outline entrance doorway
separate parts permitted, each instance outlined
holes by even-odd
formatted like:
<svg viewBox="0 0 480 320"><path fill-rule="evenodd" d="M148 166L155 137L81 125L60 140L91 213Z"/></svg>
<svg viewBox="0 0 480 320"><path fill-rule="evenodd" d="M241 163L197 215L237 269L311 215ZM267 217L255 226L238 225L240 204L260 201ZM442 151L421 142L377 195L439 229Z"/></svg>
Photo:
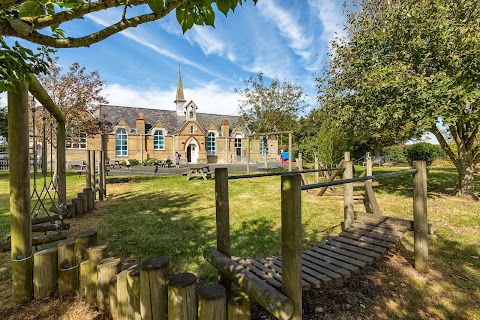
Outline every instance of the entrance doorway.
<svg viewBox="0 0 480 320"><path fill-rule="evenodd" d="M198 150L198 146L197 142L193 139L192 139L188 141L186 149L186 154L187 162L190 163L195 164L197 163L199 154Z"/></svg>

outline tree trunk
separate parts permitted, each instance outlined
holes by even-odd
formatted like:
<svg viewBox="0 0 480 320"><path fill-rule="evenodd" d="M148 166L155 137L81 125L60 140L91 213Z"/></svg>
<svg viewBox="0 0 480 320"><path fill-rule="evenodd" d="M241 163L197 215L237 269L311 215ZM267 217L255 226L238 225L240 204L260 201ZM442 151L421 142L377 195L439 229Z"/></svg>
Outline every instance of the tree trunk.
<svg viewBox="0 0 480 320"><path fill-rule="evenodd" d="M457 169L459 173L459 185L458 189L457 196L462 197L472 198L476 200L479 200L478 196L475 194L474 175L474 169L475 165L471 162L467 161L460 161L459 166Z"/></svg>

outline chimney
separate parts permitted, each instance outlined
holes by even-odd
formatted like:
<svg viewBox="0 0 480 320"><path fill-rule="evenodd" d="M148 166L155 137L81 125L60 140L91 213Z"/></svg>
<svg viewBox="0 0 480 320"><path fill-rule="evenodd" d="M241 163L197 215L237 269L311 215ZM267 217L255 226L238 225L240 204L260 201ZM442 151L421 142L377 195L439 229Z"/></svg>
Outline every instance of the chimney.
<svg viewBox="0 0 480 320"><path fill-rule="evenodd" d="M230 130L229 121L227 119L223 119L221 123L221 130L222 134L224 137L228 137L229 135L229 128Z"/></svg>
<svg viewBox="0 0 480 320"><path fill-rule="evenodd" d="M138 113L136 117L136 126L137 134L145 134L145 117L143 113Z"/></svg>

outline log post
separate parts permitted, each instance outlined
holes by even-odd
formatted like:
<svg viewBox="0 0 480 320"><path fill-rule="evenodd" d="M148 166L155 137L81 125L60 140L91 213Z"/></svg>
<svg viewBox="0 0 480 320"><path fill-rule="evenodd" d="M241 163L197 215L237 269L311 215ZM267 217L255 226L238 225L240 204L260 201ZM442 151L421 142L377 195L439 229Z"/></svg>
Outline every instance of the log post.
<svg viewBox="0 0 480 320"><path fill-rule="evenodd" d="M79 284L79 267L80 266L76 265L69 268L58 268L58 289L60 295L64 295L74 293L78 290Z"/></svg>
<svg viewBox="0 0 480 320"><path fill-rule="evenodd" d="M58 268L64 268L66 264L68 264L67 268L71 266L76 265L77 263L74 250L75 246L75 242L74 239L65 239L67 240L60 241L57 246L58 248Z"/></svg>
<svg viewBox="0 0 480 320"><path fill-rule="evenodd" d="M79 232L74 236L75 240L75 255L77 258L78 262L82 260L85 256L85 249L89 247L94 246L97 244L97 232L92 230L88 230L88 231Z"/></svg>
<svg viewBox="0 0 480 320"><path fill-rule="evenodd" d="M90 158L90 177L91 185L90 187L92 191L93 189L93 193L91 201L92 201L92 208L93 210L93 205L95 198L95 191L94 191L96 187L96 175L95 173L96 169L95 160L96 162L95 156L95 152L94 150L90 150L89 156Z"/></svg>
<svg viewBox="0 0 480 320"><path fill-rule="evenodd" d="M73 198L72 201L73 204L75 209L75 213L74 216L78 216L84 214L83 201L83 199L79 198Z"/></svg>
<svg viewBox="0 0 480 320"><path fill-rule="evenodd" d="M155 257L143 261L140 265L140 311L142 320L167 320L167 285L169 274L169 260L164 257Z"/></svg>
<svg viewBox="0 0 480 320"><path fill-rule="evenodd" d="M250 174L250 136L247 136L247 165L246 174Z"/></svg>
<svg viewBox="0 0 480 320"><path fill-rule="evenodd" d="M249 297L245 293L238 289L232 291L228 298L227 307L227 320L251 320L251 310L250 301Z"/></svg>
<svg viewBox="0 0 480 320"><path fill-rule="evenodd" d="M418 272L428 272L429 267L428 258L428 232L427 209L427 180L426 161L413 161L412 166L413 168L419 170L414 174L413 181L413 201L414 223L414 246L415 268Z"/></svg>
<svg viewBox="0 0 480 320"><path fill-rule="evenodd" d="M85 248L85 259L88 260L92 261L95 265L98 265L102 260L107 258L108 254L108 249L107 245L103 244L99 245L96 245L91 247Z"/></svg>
<svg viewBox="0 0 480 320"><path fill-rule="evenodd" d="M128 289L127 280L127 274L128 270L124 270L118 274L117 277L117 315L119 320L127 320L128 308L128 298L127 287Z"/></svg>
<svg viewBox="0 0 480 320"><path fill-rule="evenodd" d="M91 175L91 155L92 151L90 150L86 150L86 159L87 159L85 168L86 170L85 174L86 180L86 188L92 188Z"/></svg>
<svg viewBox="0 0 480 320"><path fill-rule="evenodd" d="M75 204L72 203L70 204L65 205L67 206L67 210L66 217L70 218L75 217Z"/></svg>
<svg viewBox="0 0 480 320"><path fill-rule="evenodd" d="M315 152L314 158L315 156L315 170L318 170L315 173L315 183L318 183L319 181L319 171L318 173L319 167L319 161L318 156Z"/></svg>
<svg viewBox="0 0 480 320"><path fill-rule="evenodd" d="M83 209L83 213L87 213L89 212L88 199L87 193L83 192L79 193L77 195L78 199L79 197L82 201Z"/></svg>
<svg viewBox="0 0 480 320"><path fill-rule="evenodd" d="M168 320L175 320L180 319L197 320L197 302L196 281L197 279L195 275L191 273L180 273L172 276L169 281L168 286Z"/></svg>
<svg viewBox="0 0 480 320"><path fill-rule="evenodd" d="M105 163L105 158L104 151L100 151L99 154L100 158L99 163L98 178L98 196L100 201L103 201L105 196L105 186L104 188L105 180L105 170L106 172Z"/></svg>
<svg viewBox="0 0 480 320"><path fill-rule="evenodd" d="M343 185L344 197L344 222L343 226L345 230L350 227L354 220L354 215L353 192L353 183L348 183ZM345 161L345 168L343 176L344 179L349 179L353 178L353 170L351 161Z"/></svg>
<svg viewBox="0 0 480 320"><path fill-rule="evenodd" d="M12 279L12 295L14 300L18 302L26 301L32 299L33 293L33 267L32 244L31 217L30 186L29 140L28 89L28 84L23 78L15 89L8 92L8 117L9 149L9 158L10 164L16 164L9 166L10 196L10 219L11 241Z"/></svg>
<svg viewBox="0 0 480 320"><path fill-rule="evenodd" d="M229 210L229 200L228 177L228 168L215 168L215 189L216 211L216 222L217 244L217 249L225 255L229 257L231 256L230 245L230 233ZM219 275L219 283L225 287L228 293L231 287L231 282Z"/></svg>
<svg viewBox="0 0 480 320"><path fill-rule="evenodd" d="M38 252L34 254L34 299L42 299L47 296L53 291L55 290L57 279L58 250L56 247L52 247Z"/></svg>
<svg viewBox="0 0 480 320"><path fill-rule="evenodd" d="M114 275L109 281L109 291L108 295L109 299L109 307L110 315L113 320L117 320L118 318L118 309L117 288L117 276L119 275Z"/></svg>
<svg viewBox="0 0 480 320"><path fill-rule="evenodd" d="M94 208L94 192L92 188L84 188L83 190L83 194L84 194L87 200L87 207L86 211L89 212L91 212Z"/></svg>
<svg viewBox="0 0 480 320"><path fill-rule="evenodd" d="M291 172L292 170L292 161L293 157L292 150L292 132L289 132L288 137L288 144L289 144L288 148L289 160L289 164L288 171Z"/></svg>
<svg viewBox="0 0 480 320"><path fill-rule="evenodd" d="M367 152L366 155L366 176L372 176L373 174L373 168L371 156L370 152ZM370 179L369 181L371 181Z"/></svg>
<svg viewBox="0 0 480 320"><path fill-rule="evenodd" d="M127 302L128 300L127 309L127 319L141 320L140 305L140 270L138 265L134 265L127 270L127 293L128 297Z"/></svg>
<svg viewBox="0 0 480 320"><path fill-rule="evenodd" d="M219 284L204 284L198 291L198 320L227 320L226 305L226 289Z"/></svg>
<svg viewBox="0 0 480 320"><path fill-rule="evenodd" d="M292 300L293 304L293 313L290 319L295 320L300 320L302 317L302 280L301 275L302 233L301 210L301 178L300 174L282 175L281 184L281 225L282 261L282 292Z"/></svg>
<svg viewBox="0 0 480 320"><path fill-rule="evenodd" d="M349 161L351 160L350 156L350 152L346 151L345 153L344 151L344 161Z"/></svg>
<svg viewBox="0 0 480 320"><path fill-rule="evenodd" d="M97 279L96 264L89 260L85 260L80 262L79 267L79 289L78 291L80 296L86 298L87 301L92 302L96 301L96 285Z"/></svg>
<svg viewBox="0 0 480 320"><path fill-rule="evenodd" d="M99 310L103 312L107 310L109 305L109 296L108 298L109 290L109 282L112 277L118 274L119 269L121 260L118 258L112 258L114 257L104 259L98 264L97 269L98 276L97 297L97 306Z"/></svg>

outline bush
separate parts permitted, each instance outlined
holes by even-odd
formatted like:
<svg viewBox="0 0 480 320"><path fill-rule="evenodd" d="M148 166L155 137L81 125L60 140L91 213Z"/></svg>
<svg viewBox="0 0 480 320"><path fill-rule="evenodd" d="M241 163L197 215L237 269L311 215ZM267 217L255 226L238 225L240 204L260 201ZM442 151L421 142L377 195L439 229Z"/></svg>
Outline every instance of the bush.
<svg viewBox="0 0 480 320"><path fill-rule="evenodd" d="M156 161L157 161L156 159L152 158L148 158L147 160L143 162L143 165L146 166L154 166Z"/></svg>
<svg viewBox="0 0 480 320"><path fill-rule="evenodd" d="M419 160L426 161L427 165L431 165L434 160L436 159L437 155L437 148L433 145L429 143L423 142L418 143L406 146L405 150L405 154L410 165L412 164L412 161Z"/></svg>
<svg viewBox="0 0 480 320"><path fill-rule="evenodd" d="M406 157L405 150L405 146L403 145L393 145L395 146L384 147L382 150L382 154L385 156L390 158L392 162L399 163L406 163L408 162Z"/></svg>
<svg viewBox="0 0 480 320"><path fill-rule="evenodd" d="M138 166L140 163L137 159L129 159L131 166Z"/></svg>

